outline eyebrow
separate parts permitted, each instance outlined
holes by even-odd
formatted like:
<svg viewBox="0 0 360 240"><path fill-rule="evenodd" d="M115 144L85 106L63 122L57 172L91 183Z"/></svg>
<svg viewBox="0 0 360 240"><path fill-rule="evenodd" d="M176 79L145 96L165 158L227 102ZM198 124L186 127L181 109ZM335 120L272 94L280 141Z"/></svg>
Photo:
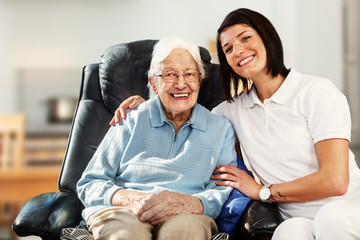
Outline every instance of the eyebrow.
<svg viewBox="0 0 360 240"><path fill-rule="evenodd" d="M242 35L246 32L248 32L246 30L242 32L237 35L236 38ZM225 43L222 47L223 48L225 48L228 44L229 43Z"/></svg>
<svg viewBox="0 0 360 240"><path fill-rule="evenodd" d="M164 71L173 71L177 72L179 70L176 70L176 67L168 66L170 67L165 67L161 70ZM185 72L190 70L193 71L197 71L197 67L196 66L192 67L188 66L190 67L186 67L184 71Z"/></svg>

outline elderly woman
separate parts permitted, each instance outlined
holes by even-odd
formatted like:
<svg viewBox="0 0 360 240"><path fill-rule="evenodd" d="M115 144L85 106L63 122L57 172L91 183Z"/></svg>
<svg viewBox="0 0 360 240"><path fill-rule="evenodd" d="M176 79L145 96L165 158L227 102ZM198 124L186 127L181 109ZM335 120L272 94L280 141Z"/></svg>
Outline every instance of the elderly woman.
<svg viewBox="0 0 360 240"><path fill-rule="evenodd" d="M217 185L210 178L217 165L236 165L236 154L234 150L235 136L230 123L224 118L211 114L208 110L196 103L204 70L197 46L179 39L162 39L155 46L148 76L152 98L128 114L127 118L110 129L83 174L77 185L78 194L85 207L83 215L95 239L208 239L218 231L214 220L219 214L222 205L228 197L231 188Z"/></svg>

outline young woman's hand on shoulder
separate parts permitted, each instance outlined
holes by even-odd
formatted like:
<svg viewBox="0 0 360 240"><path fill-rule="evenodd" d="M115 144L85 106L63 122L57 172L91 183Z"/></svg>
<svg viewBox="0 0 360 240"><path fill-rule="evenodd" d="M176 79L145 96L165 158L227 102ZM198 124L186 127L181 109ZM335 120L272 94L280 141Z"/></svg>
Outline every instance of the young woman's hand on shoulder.
<svg viewBox="0 0 360 240"><path fill-rule="evenodd" d="M138 95L133 95L135 96L132 96L123 101L116 110L112 119L109 124L112 125L116 124L120 122L120 117L123 119L127 118L126 117L126 109L133 109L140 105L142 103L146 101L145 99Z"/></svg>

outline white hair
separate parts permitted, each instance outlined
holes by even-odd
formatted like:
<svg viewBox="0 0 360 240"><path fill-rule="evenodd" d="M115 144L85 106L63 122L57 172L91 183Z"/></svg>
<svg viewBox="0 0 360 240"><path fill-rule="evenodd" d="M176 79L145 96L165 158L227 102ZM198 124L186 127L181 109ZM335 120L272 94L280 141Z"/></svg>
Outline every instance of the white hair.
<svg viewBox="0 0 360 240"><path fill-rule="evenodd" d="M200 53L199 47L195 44L181 39L177 37L173 37L169 38L164 38L160 40L155 44L152 55L152 58L149 71L148 72L148 77L153 77L153 85L156 81L155 73L160 70L164 60L165 60L174 49L184 49L188 51L192 56L196 62L197 68L201 75L202 80L205 76L205 72L201 58ZM151 85L148 82L149 94L149 98L154 98L156 95L153 90Z"/></svg>

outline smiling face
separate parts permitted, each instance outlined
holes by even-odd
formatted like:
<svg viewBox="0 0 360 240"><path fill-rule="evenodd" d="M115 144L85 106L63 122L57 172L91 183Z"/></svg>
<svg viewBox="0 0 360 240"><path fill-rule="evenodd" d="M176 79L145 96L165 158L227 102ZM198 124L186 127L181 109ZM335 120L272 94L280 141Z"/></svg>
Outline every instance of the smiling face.
<svg viewBox="0 0 360 240"><path fill-rule="evenodd" d="M161 77L157 77L156 82L153 77L148 78L155 93L159 95L166 115L170 121L174 119L187 121L191 115L191 111L197 100L200 87L200 78L196 81L190 82L186 82L182 75L174 82L167 82ZM197 66L195 61L191 54L186 49L174 49L162 63L162 68L155 74L164 74L168 72L175 72L180 74L187 72L197 72Z"/></svg>
<svg viewBox="0 0 360 240"><path fill-rule="evenodd" d="M244 24L236 24L226 29L221 33L220 38L222 49L226 57L228 63L233 70L239 75L245 78L250 78L254 81L258 76L266 75L267 69L267 59L266 50L263 42L260 36L256 30Z"/></svg>

